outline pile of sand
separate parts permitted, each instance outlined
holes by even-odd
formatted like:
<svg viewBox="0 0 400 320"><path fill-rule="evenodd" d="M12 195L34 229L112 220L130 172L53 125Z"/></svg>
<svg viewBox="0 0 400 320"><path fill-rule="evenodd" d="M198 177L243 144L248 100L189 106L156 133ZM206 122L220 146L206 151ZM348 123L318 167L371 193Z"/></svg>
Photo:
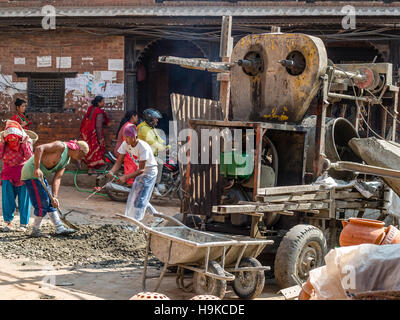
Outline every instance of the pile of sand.
<svg viewBox="0 0 400 320"><path fill-rule="evenodd" d="M143 265L146 243L143 231L133 232L131 228L126 226L110 225L95 226L91 225L80 226L80 230L69 236L55 236L54 229L51 225L43 225L43 233L51 234L51 238L33 238L28 236L30 229L25 235L17 232L0 232L0 257L9 259L28 258L32 260L44 260L48 261L53 265L88 266L102 268L106 267L139 266ZM161 263L155 258L151 256L150 265L158 265Z"/></svg>

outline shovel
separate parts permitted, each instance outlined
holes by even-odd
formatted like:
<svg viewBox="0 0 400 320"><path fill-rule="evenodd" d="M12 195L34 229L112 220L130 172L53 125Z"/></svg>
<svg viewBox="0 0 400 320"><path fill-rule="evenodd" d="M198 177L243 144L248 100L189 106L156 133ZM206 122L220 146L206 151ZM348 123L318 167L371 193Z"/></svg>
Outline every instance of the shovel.
<svg viewBox="0 0 400 320"><path fill-rule="evenodd" d="M66 218L67 215L73 211L71 210L64 214L61 212L60 208L57 208L60 218L62 221L64 223L69 227L76 230L79 230L79 228L75 225L68 221ZM52 202L54 202L54 199L52 195L47 188L42 178L37 179L40 181L43 187L46 191L48 195Z"/></svg>

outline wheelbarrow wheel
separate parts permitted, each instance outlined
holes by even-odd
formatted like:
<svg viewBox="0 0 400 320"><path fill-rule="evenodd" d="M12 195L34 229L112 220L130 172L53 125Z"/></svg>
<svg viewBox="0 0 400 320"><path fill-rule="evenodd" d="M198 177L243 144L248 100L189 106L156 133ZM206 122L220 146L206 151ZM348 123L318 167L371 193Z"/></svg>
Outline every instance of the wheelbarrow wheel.
<svg viewBox="0 0 400 320"><path fill-rule="evenodd" d="M264 271L240 271L235 273L235 279L232 285L234 291L240 298L245 299L253 299L257 297L263 291L265 283L265 278ZM262 267L261 263L255 258L248 257L242 259L238 267Z"/></svg>
<svg viewBox="0 0 400 320"><path fill-rule="evenodd" d="M195 292L200 295L211 295L219 297L221 300L224 296L226 291L227 285L226 280L219 280L205 275L198 272L195 272L193 276L193 287ZM215 261L210 261L208 268L209 272L222 276L226 275L225 274L221 266Z"/></svg>

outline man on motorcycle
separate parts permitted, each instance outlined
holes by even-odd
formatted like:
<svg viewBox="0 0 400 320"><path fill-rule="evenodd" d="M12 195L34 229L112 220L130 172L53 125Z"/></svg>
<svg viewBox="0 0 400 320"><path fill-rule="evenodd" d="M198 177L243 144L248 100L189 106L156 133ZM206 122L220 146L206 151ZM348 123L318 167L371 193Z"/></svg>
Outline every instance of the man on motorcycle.
<svg viewBox="0 0 400 320"><path fill-rule="evenodd" d="M150 146L156 159L158 168L158 172L156 181L156 185L154 189L154 195L161 196L160 191L162 192L165 190L165 186L160 183L162 175L163 164L166 162L161 158L161 153L170 147L160 135L155 127L156 127L158 123L158 119L161 119L162 117L161 113L157 110L153 108L150 108L143 111L143 119L144 121L137 126L138 134L139 139L147 142Z"/></svg>

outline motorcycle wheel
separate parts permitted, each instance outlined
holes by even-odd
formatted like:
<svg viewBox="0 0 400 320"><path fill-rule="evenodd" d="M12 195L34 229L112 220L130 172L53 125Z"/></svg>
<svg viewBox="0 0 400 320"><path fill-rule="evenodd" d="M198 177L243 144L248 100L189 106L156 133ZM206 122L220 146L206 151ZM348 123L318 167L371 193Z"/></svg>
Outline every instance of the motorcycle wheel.
<svg viewBox="0 0 400 320"><path fill-rule="evenodd" d="M120 192L111 191L106 188L105 187L105 191L109 198L114 201L121 202L126 202L128 198L129 194Z"/></svg>

